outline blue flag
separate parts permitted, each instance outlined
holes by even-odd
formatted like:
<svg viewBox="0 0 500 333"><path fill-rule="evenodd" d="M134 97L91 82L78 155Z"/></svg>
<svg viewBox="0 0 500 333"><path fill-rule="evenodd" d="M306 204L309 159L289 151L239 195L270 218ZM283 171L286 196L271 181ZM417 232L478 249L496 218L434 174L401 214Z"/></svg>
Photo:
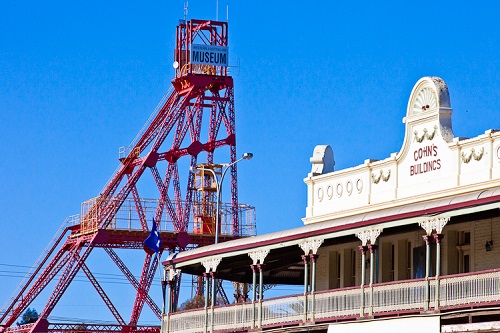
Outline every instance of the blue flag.
<svg viewBox="0 0 500 333"><path fill-rule="evenodd" d="M152 228L151 231L149 235L143 243L144 243L144 250L149 254L157 253L160 249L162 245L161 240L161 239L157 230L156 222L155 222L153 218Z"/></svg>

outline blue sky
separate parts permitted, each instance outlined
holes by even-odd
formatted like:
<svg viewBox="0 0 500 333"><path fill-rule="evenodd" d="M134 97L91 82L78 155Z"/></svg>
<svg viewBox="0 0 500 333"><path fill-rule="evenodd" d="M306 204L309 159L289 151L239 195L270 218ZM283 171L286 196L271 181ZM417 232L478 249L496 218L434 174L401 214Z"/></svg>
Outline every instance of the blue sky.
<svg viewBox="0 0 500 333"><path fill-rule="evenodd" d="M473 137L491 128L499 128L500 82L500 34L498 20L499 4L495 1L477 1L473 5L465 1L415 2L403 1L352 2L344 1L227 1L219 0L219 19L225 19L226 7L229 3L230 62L241 66L234 70L238 153L254 152L254 159L239 164L240 201L257 207L257 229L260 234L302 225L306 203L306 187L303 181L310 169L309 159L316 144L330 144L334 151L337 170L357 165L369 158L382 159L399 150L404 136L403 118L411 89L420 77L430 75L441 76L447 83L450 91L455 136ZM79 213L81 202L97 195L117 166L118 148L129 144L169 87L172 71L175 26L183 15L183 1L151 1L146 2L98 1L4 2L0 4L0 150L3 157L0 161L0 204L3 241L0 245L0 307L67 216ZM106 311L101 300L69 290L53 314L65 318L92 318L98 310ZM191 0L188 18L215 19L215 1ZM119 275L109 275L104 289L121 288ZM96 261L95 270L101 278L106 274L119 274ZM120 305L126 318L131 307L130 296L124 295ZM156 323L145 309L143 322ZM41 302L33 305L39 310L44 306ZM71 295L79 295L76 303Z"/></svg>

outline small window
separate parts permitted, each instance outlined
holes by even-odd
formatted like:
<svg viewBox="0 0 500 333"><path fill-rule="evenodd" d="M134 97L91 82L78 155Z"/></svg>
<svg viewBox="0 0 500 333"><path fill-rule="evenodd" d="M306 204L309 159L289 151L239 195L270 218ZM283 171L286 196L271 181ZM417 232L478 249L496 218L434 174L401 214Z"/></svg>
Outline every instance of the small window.
<svg viewBox="0 0 500 333"><path fill-rule="evenodd" d="M470 231L461 231L459 237L459 245L470 245L471 243L471 238Z"/></svg>
<svg viewBox="0 0 500 333"><path fill-rule="evenodd" d="M464 244L466 245L470 244L471 239L470 234L470 232L464 232Z"/></svg>

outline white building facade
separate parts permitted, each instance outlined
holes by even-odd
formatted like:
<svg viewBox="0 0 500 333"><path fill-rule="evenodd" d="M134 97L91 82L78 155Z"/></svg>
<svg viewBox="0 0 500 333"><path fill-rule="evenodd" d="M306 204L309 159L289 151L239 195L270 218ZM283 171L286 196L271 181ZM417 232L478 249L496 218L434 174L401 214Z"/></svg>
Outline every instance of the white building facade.
<svg viewBox="0 0 500 333"><path fill-rule="evenodd" d="M170 256L164 263L170 286L175 285L176 273L181 272L205 277L207 292L212 281L221 279L249 285L250 292L236 290L238 303L225 306L209 306L193 310L172 312L169 305L162 324L162 332L263 331L278 328L291 331L370 332L403 328L408 332L487 332L500 330L500 132L488 130L478 137L467 139L455 137L452 130L452 110L447 86L441 78L425 77L418 81L411 92L405 118L405 138L400 151L381 161L368 160L356 167L334 171L334 154L330 146L316 146L311 158L312 168L306 179L308 198L304 227L212 245ZM304 293L273 299L263 298L263 287L268 284L304 285Z"/></svg>

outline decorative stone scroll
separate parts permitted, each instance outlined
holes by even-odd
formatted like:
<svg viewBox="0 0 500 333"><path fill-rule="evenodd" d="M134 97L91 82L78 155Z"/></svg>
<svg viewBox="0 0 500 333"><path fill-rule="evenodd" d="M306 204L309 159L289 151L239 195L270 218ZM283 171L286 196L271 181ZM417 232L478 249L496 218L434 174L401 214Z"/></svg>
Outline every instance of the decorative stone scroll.
<svg viewBox="0 0 500 333"><path fill-rule="evenodd" d="M315 176L332 172L334 171L334 164L335 166L334 156L332 148L328 145L319 145L314 148L313 155L310 160L312 167L310 175Z"/></svg>
<svg viewBox="0 0 500 333"><path fill-rule="evenodd" d="M441 234L444 227L450 219L450 217L444 217L440 218L432 218L424 220L419 222L419 225L425 230L427 235L429 236L431 235L433 230L435 230L437 234Z"/></svg>
<svg viewBox="0 0 500 333"><path fill-rule="evenodd" d="M313 254L317 254L317 252L319 248L322 244L324 240L322 239L315 239L313 240L307 240L302 243L299 244L299 246L304 252L307 255L312 251Z"/></svg>
<svg viewBox="0 0 500 333"><path fill-rule="evenodd" d="M362 246L366 246L368 241L370 241L370 244L375 244L376 240L380 234L383 230L382 228L378 229L368 229L357 233L356 235L362 242Z"/></svg>
<svg viewBox="0 0 500 333"><path fill-rule="evenodd" d="M379 183L381 179L385 182L387 182L390 178L391 174L391 170L388 170L386 175L384 175L383 170L380 170L380 172L378 176L374 173L371 174L372 181L374 184L378 184Z"/></svg>
<svg viewBox="0 0 500 333"><path fill-rule="evenodd" d="M264 261L264 260L269 253L270 250L268 248L267 250L263 250L250 252L248 254L252 260L254 265L258 264L257 263L258 261L261 265Z"/></svg>
<svg viewBox="0 0 500 333"><path fill-rule="evenodd" d="M211 272L209 271L215 272L218 265L221 261L222 258L214 258L206 260L205 260L200 263L205 267L206 274L207 273Z"/></svg>
<svg viewBox="0 0 500 333"><path fill-rule="evenodd" d="M437 125L433 126L434 130L431 135L430 133L429 135L427 128L425 128L423 129L423 133L420 137L415 129L414 134L414 140L420 143L424 141L424 139L431 141L433 140L436 134L437 130Z"/></svg>

